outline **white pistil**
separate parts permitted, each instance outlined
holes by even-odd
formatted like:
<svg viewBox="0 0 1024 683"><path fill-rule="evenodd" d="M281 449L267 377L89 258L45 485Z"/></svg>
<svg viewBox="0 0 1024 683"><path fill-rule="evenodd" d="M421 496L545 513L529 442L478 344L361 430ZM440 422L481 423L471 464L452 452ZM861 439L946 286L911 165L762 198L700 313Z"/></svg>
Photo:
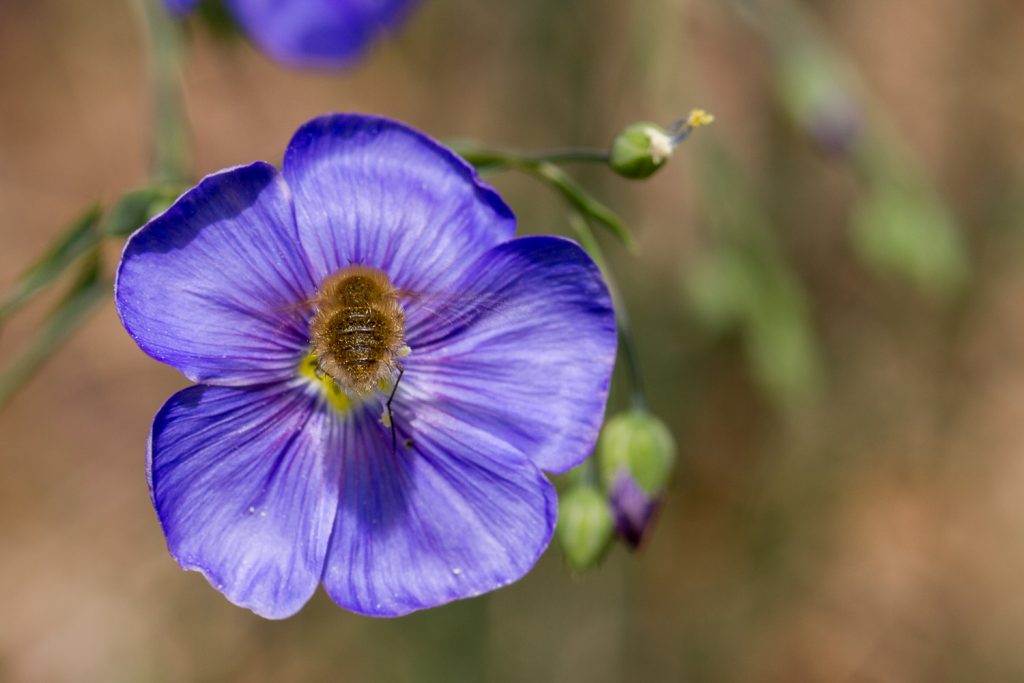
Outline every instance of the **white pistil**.
<svg viewBox="0 0 1024 683"><path fill-rule="evenodd" d="M660 164L670 158L674 150L675 146L672 138L663 131L652 126L645 129L644 132L650 144L650 158L656 164Z"/></svg>

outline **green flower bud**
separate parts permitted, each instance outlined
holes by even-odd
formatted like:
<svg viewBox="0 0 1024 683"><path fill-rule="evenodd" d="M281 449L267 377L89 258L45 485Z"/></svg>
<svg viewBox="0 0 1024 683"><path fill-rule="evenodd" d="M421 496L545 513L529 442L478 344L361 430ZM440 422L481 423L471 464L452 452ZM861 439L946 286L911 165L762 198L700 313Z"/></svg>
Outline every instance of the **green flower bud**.
<svg viewBox="0 0 1024 683"><path fill-rule="evenodd" d="M670 135L662 127L652 123L635 123L625 128L613 141L609 163L614 171L627 178L640 179L649 177L662 167L671 156L675 146Z"/></svg>
<svg viewBox="0 0 1024 683"><path fill-rule="evenodd" d="M599 449L601 476L609 493L617 534L632 548L639 547L660 506L661 496L671 474L675 458L675 444L670 432L657 418L643 411L634 411L618 415L608 421L602 434Z"/></svg>
<svg viewBox="0 0 1024 683"><path fill-rule="evenodd" d="M619 473L627 474L645 492L652 497L660 494L667 484L676 458L674 438L663 423L651 414L644 411L631 411L614 416L606 422L598 448L602 482L612 491Z"/></svg>
<svg viewBox="0 0 1024 683"><path fill-rule="evenodd" d="M566 561L576 571L583 572L596 566L603 558L609 546L615 530L612 512L603 493L593 486L586 484L579 484L568 489L561 495L559 503L559 516L556 533Z"/></svg>
<svg viewBox="0 0 1024 683"><path fill-rule="evenodd" d="M611 168L617 173L627 178L642 179L651 176L663 166L672 155L677 145L685 139L694 129L712 122L715 118L702 110L693 110L686 119L679 121L667 130L656 124L647 122L634 123L626 127L613 141L609 161Z"/></svg>

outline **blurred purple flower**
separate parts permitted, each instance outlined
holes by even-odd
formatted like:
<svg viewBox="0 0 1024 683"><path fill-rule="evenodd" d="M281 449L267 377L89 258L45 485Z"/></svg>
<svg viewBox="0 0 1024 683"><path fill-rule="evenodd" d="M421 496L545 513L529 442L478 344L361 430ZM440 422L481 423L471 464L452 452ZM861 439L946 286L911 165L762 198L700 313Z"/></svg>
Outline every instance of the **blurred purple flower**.
<svg viewBox="0 0 1024 683"><path fill-rule="evenodd" d="M125 328L147 354L178 369L197 384L172 396L154 419L149 442L147 472L152 498L172 555L185 569L198 570L233 602L268 618L285 618L300 609L321 582L338 605L368 615L393 616L490 591L518 579L530 569L551 539L556 513L555 492L541 471L564 472L588 457L601 425L615 351L615 321L606 287L591 259L573 242L548 235L513 239L515 217L500 197L465 162L434 141L396 121L356 115L329 115L301 126L286 151L281 172L262 161L212 174L133 235L125 246L115 289L117 309ZM456 292L442 311L418 295L404 299L404 341L411 347L392 406L398 446L381 420L384 395L344 397L332 382L310 371L310 302L325 279L353 264L379 269L400 292Z"/></svg>
<svg viewBox="0 0 1024 683"><path fill-rule="evenodd" d="M811 138L821 151L828 156L839 157L849 154L862 132L863 118L858 106L849 96L841 92L837 92L819 103L808 115L806 125Z"/></svg>
<svg viewBox="0 0 1024 683"><path fill-rule="evenodd" d="M298 66L335 67L348 65L361 57L379 34L396 29L417 0L222 0L243 30L261 49L280 62ZM181 15L194 9L201 0L164 0L171 12Z"/></svg>

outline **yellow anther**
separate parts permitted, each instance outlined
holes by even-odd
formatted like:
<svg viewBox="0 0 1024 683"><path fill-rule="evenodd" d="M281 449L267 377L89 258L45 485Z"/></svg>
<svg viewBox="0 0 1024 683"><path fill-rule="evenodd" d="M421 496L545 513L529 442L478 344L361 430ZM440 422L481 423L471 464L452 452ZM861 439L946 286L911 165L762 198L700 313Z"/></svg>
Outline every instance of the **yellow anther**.
<svg viewBox="0 0 1024 683"><path fill-rule="evenodd" d="M696 128L710 124L716 119L713 115L701 109L692 109L687 119L687 126L691 128Z"/></svg>

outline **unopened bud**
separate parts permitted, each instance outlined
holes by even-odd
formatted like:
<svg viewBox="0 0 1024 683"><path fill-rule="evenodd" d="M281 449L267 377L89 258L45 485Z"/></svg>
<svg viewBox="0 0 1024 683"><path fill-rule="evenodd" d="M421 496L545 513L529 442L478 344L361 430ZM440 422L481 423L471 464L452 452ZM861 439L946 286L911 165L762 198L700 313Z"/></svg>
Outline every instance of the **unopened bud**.
<svg viewBox="0 0 1024 683"><path fill-rule="evenodd" d="M575 570L581 572L591 568L598 564L605 555L615 531L615 525L609 504L604 495L596 487L586 484L578 484L567 490L560 497L557 537L567 563Z"/></svg>
<svg viewBox="0 0 1024 683"><path fill-rule="evenodd" d="M675 459L675 443L671 434L661 421L644 411L630 411L616 416L608 421L602 434L599 446L599 457L602 479L611 497L617 533L633 547L638 546L651 523L671 474Z"/></svg>
<svg viewBox="0 0 1024 683"><path fill-rule="evenodd" d="M664 129L654 123L635 123L625 128L615 139L611 147L610 166L619 174L627 178L640 179L651 176L668 160L674 149L671 137Z"/></svg>
<svg viewBox="0 0 1024 683"><path fill-rule="evenodd" d="M661 502L661 495L650 495L642 488L626 473L620 471L610 491L610 500L614 516L616 533L632 548L638 548L652 522Z"/></svg>
<svg viewBox="0 0 1024 683"><path fill-rule="evenodd" d="M613 170L624 177L635 179L642 179L651 176L665 164L672 155L675 149L695 128L709 124L714 120L713 116L702 110L693 110L686 119L677 122L667 129L656 124L647 122L635 123L628 126L615 138L612 145L609 163Z"/></svg>

